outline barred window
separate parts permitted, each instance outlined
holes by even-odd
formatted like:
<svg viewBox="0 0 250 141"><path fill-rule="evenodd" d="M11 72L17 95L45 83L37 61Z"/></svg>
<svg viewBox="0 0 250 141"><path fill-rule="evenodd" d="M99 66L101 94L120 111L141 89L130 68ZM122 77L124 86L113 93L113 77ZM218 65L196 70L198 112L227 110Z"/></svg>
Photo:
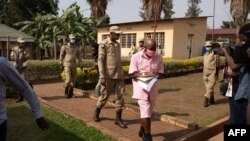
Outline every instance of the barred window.
<svg viewBox="0 0 250 141"><path fill-rule="evenodd" d="M122 34L121 37L121 47L124 48L129 48L134 44L136 43L136 34L134 33L130 34Z"/></svg>
<svg viewBox="0 0 250 141"><path fill-rule="evenodd" d="M165 33L163 32L156 32L155 35L155 40L158 47L160 44L162 50L163 49L165 48L164 39L165 41ZM146 40L147 39L153 39L154 37L154 33L153 32L151 33L145 33L144 35Z"/></svg>

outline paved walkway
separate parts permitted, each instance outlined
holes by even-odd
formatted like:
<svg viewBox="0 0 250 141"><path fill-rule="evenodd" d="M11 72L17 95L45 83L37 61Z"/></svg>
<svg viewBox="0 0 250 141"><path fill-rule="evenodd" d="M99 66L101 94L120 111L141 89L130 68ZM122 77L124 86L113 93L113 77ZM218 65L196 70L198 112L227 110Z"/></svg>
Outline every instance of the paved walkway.
<svg viewBox="0 0 250 141"><path fill-rule="evenodd" d="M90 98L86 98L82 96L75 98L69 99L65 99L63 96L64 91L62 82L56 82L58 83L42 84L38 84L34 85L34 89L37 93L37 95L41 98L43 102L52 107L62 112L72 116L83 121L87 124L96 128L100 130L104 133L109 135L115 138L120 141L138 141L142 140L138 137L139 123L139 113L131 110L124 110L123 118L128 126L128 129L122 129L114 124L115 114L115 108L111 105L106 105L102 110L100 115L101 121L96 123L92 120L92 116L95 108L96 100ZM191 132L191 130L186 129L164 122L157 120L152 120L152 135L154 141L171 141Z"/></svg>

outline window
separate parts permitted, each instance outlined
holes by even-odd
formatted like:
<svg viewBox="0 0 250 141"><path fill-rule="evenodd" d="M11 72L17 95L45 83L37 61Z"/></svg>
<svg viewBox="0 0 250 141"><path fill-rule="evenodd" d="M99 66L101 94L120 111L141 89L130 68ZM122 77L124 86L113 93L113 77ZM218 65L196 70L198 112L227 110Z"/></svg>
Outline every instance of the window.
<svg viewBox="0 0 250 141"><path fill-rule="evenodd" d="M165 41L165 33L163 32L158 32L156 33L155 34L155 39L157 46L160 45L162 50L163 49L165 48L164 39ZM154 38L154 33L145 33L144 35L146 40L147 39Z"/></svg>
<svg viewBox="0 0 250 141"><path fill-rule="evenodd" d="M130 34L122 34L121 37L121 47L124 48L129 48L134 44L136 43L136 34L134 33Z"/></svg>

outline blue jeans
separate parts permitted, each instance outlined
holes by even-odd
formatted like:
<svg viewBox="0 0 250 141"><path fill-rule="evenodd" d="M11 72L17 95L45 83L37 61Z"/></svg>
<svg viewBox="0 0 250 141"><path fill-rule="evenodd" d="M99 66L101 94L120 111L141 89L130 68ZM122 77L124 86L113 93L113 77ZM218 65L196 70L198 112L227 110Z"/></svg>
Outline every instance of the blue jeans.
<svg viewBox="0 0 250 141"><path fill-rule="evenodd" d="M244 98L241 99L236 101L235 99L234 101L234 97L230 97L229 99L229 103L230 111L229 120L228 124L231 125L238 125L247 124L246 119L246 115L248 100Z"/></svg>

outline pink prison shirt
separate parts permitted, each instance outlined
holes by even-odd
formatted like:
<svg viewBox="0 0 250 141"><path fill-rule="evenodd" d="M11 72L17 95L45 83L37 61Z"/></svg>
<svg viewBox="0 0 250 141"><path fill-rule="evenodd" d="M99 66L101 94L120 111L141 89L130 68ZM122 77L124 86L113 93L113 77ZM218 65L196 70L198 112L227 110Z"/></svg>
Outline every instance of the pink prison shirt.
<svg viewBox="0 0 250 141"><path fill-rule="evenodd" d="M145 55L144 50L141 51L133 55L131 59L129 71L129 74L132 74L136 72L142 73L144 72L148 72L152 71L164 74L164 69L162 56L158 53L156 51L154 57L150 59ZM132 79L133 85L133 94L132 98L144 100L155 100L156 96L157 98L158 92L157 83L154 84L149 92L146 91L138 85L137 80L138 79Z"/></svg>

